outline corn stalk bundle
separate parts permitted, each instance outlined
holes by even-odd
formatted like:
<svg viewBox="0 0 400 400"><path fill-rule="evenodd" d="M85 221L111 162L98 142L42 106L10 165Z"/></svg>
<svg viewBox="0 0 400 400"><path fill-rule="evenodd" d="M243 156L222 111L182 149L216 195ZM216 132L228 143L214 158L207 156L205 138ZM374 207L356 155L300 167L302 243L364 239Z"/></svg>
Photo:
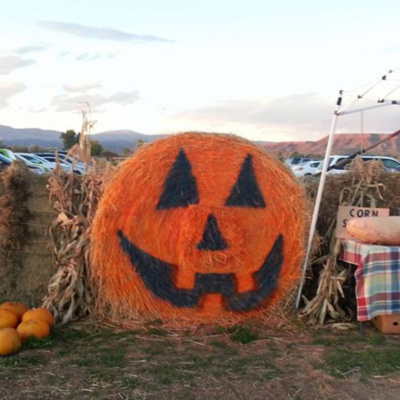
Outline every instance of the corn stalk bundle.
<svg viewBox="0 0 400 400"><path fill-rule="evenodd" d="M78 176L72 173L66 174L58 167L50 177L47 186L50 193L50 199L54 201L54 208L58 211L58 215L50 225L49 230L57 271L49 281L47 294L43 300L43 306L51 310L59 322L63 324L69 321L78 319L92 313L93 295L89 282L89 253L91 226L105 183L113 172L113 167L108 162L98 166L93 158L86 170L84 175Z"/></svg>
<svg viewBox="0 0 400 400"><path fill-rule="evenodd" d="M315 254L311 264L322 265L319 275L317 288L312 298L308 299L304 296L305 305L301 312L301 317L310 322L322 324L329 318L338 321L349 321L354 315L343 307L345 296L343 287L348 282L350 273L349 269L342 267L338 262L338 257L341 251L341 239L335 238L336 218L335 212L329 220L325 221L325 232L319 232L329 249L325 255ZM381 181L382 174L384 167L380 161L363 162L360 158L356 158L352 163L350 170L346 177L342 178L346 185L340 188L338 205L344 206L367 207L377 207L377 203L383 202L382 192L385 188ZM328 196L334 198L337 191L333 190ZM332 208L337 210L337 206Z"/></svg>

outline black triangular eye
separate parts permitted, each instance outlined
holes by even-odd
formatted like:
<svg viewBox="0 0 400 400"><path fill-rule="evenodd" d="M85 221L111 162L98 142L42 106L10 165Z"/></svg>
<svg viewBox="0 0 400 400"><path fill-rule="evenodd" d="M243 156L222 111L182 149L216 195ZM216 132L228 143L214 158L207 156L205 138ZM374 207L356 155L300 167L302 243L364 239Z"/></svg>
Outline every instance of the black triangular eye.
<svg viewBox="0 0 400 400"><path fill-rule="evenodd" d="M191 204L199 204L199 198L196 179L193 175L191 165L183 149L181 149L172 166L165 181L163 191L158 201L157 209L160 210L181 207L186 207Z"/></svg>
<svg viewBox="0 0 400 400"><path fill-rule="evenodd" d="M265 208L266 204L263 197L256 180L254 170L252 159L252 155L248 154L242 165L238 178L231 191L230 195L226 201L225 205L233 207L242 207Z"/></svg>

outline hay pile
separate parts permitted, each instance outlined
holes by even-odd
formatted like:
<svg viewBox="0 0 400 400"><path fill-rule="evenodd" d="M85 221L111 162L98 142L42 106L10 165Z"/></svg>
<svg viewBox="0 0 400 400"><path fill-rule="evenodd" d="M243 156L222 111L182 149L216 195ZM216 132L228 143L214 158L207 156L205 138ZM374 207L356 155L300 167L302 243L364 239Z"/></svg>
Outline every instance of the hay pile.
<svg viewBox="0 0 400 400"><path fill-rule="evenodd" d="M22 164L16 163L1 174L0 185L0 232L0 302L7 301L22 301L31 306L38 306L46 291L47 282L54 272L54 265L51 252L47 246L49 242L47 235L48 226L55 215L48 201L48 193L46 189L46 177L31 175Z"/></svg>
<svg viewBox="0 0 400 400"><path fill-rule="evenodd" d="M118 321L140 318L159 318L182 321L182 324L195 321L204 322L242 319L254 314L265 315L297 285L304 245L304 195L299 184L284 166L261 149L247 141L230 135L189 133L174 136L144 147L123 164L103 196L93 225L92 242L93 254L92 275L98 288L97 311ZM266 270L270 275L267 280L259 271L269 253L272 259L268 259Z"/></svg>
<svg viewBox="0 0 400 400"><path fill-rule="evenodd" d="M27 223L32 217L27 206L27 202L30 196L29 172L21 163L17 162L12 164L12 166L4 171L1 175L4 193L0 198L0 247L5 251L21 250L28 236L28 227Z"/></svg>

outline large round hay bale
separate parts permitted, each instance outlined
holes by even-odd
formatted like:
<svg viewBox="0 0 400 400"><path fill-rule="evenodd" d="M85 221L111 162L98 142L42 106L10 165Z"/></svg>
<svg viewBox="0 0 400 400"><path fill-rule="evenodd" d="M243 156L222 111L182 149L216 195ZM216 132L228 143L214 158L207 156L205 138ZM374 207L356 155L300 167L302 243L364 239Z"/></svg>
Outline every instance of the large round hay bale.
<svg viewBox="0 0 400 400"><path fill-rule="evenodd" d="M92 274L98 289L97 309L110 311L116 317L129 319L141 314L148 318L178 318L184 320L214 320L242 318L264 310L281 300L297 282L300 274L300 261L303 253L305 200L303 192L293 176L279 161L251 143L231 135L192 133L185 133L145 146L130 159L125 161L104 193L92 229Z"/></svg>

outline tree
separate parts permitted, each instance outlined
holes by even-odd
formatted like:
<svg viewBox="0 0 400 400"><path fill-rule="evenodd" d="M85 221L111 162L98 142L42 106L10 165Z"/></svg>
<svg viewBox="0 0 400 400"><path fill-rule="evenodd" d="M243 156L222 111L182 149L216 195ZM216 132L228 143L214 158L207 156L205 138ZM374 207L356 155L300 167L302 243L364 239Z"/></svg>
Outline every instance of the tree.
<svg viewBox="0 0 400 400"><path fill-rule="evenodd" d="M143 147L144 141L142 139L138 139L137 142L137 146L135 147L140 148L142 145Z"/></svg>
<svg viewBox="0 0 400 400"><path fill-rule="evenodd" d="M28 152L31 153L36 153L42 151L42 147L41 149L38 145L29 145L28 148Z"/></svg>
<svg viewBox="0 0 400 400"><path fill-rule="evenodd" d="M79 133L77 133L73 130L70 129L65 132L61 133L61 135L60 137L63 142L63 146L64 150L67 150L74 146L75 144L79 143Z"/></svg>
<svg viewBox="0 0 400 400"><path fill-rule="evenodd" d="M11 148L12 151L18 153L24 153L28 152L28 147L26 146L16 145L12 145Z"/></svg>
<svg viewBox="0 0 400 400"><path fill-rule="evenodd" d="M103 146L100 144L98 140L90 140L91 155L94 156L100 156L103 152L105 150Z"/></svg>
<svg viewBox="0 0 400 400"><path fill-rule="evenodd" d="M124 156L129 156L132 152L132 150L130 148L126 147L124 149L123 147L122 154Z"/></svg>

